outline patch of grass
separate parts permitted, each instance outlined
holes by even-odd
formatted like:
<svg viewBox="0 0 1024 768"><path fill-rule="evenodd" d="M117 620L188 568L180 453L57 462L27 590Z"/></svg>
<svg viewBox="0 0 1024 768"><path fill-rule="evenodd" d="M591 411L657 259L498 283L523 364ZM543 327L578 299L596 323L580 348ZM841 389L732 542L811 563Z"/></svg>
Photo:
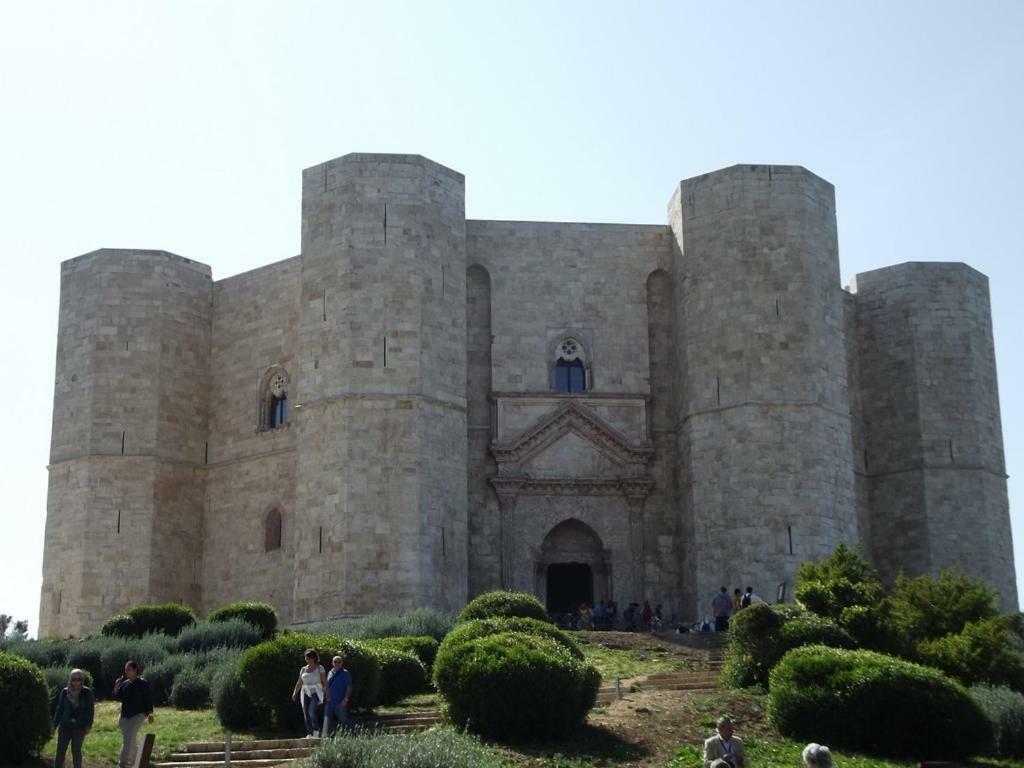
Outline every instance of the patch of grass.
<svg viewBox="0 0 1024 768"><path fill-rule="evenodd" d="M389 706L376 706L373 713L378 714L438 711L442 703L439 694L435 692L430 692L408 696Z"/></svg>
<svg viewBox="0 0 1024 768"><path fill-rule="evenodd" d="M806 744L783 739L773 739L761 737L750 737L743 740L749 764L764 768L792 768L803 765L801 753ZM906 768L907 764L876 758L833 751L834 763L845 768ZM702 745L686 745L678 749L674 758L664 768L693 768L702 764L703 756Z"/></svg>
<svg viewBox="0 0 1024 768"><path fill-rule="evenodd" d="M588 723L575 731L571 735L556 742L506 744L507 755L513 765L542 766L546 768L585 768L589 766L607 766L623 764L632 764L648 756L649 752L644 746L629 741L605 727Z"/></svg>
<svg viewBox="0 0 1024 768"><path fill-rule="evenodd" d="M154 762L165 759L188 741L218 741L224 739L224 730L217 720L214 710L210 709L185 711L166 707L156 707L155 712L155 722L151 725L146 722L140 732L140 739L148 732L157 734L153 756ZM121 748L121 733L117 725L120 709L119 702L98 702L93 729L85 741L83 751L88 765L97 760L108 760L116 763ZM52 757L56 747L55 734L44 748L42 755ZM67 764L70 764L70 750L67 757Z"/></svg>
<svg viewBox="0 0 1024 768"><path fill-rule="evenodd" d="M593 635L585 639L574 635L586 659L597 667L605 684L617 678L630 678L661 673L688 671L695 668L695 663L692 659L674 652L671 648L653 642L649 644L627 649L615 647L593 639Z"/></svg>

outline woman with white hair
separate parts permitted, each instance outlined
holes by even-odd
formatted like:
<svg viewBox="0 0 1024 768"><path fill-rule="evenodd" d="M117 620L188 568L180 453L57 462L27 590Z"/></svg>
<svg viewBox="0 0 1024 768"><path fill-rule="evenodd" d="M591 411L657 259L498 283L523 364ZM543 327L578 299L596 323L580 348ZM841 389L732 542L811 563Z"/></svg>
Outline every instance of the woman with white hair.
<svg viewBox="0 0 1024 768"><path fill-rule="evenodd" d="M71 746L73 764L74 768L82 768L83 764L82 748L85 737L89 734L94 720L95 698L92 690L84 685L85 679L84 672L80 669L73 669L69 676L68 686L62 689L58 695L56 708L52 721L53 725L57 730L57 745L54 763L54 768L63 768L68 746Z"/></svg>
<svg viewBox="0 0 1024 768"><path fill-rule="evenodd" d="M810 742L804 749L802 753L803 762L807 768L833 768L833 764L829 747Z"/></svg>

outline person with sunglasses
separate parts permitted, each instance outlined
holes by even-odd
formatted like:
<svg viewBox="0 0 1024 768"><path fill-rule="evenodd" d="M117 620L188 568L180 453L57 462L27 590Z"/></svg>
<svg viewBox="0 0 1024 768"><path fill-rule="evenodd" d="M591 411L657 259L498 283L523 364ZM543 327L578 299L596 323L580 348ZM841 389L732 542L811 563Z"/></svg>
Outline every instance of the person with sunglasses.
<svg viewBox="0 0 1024 768"><path fill-rule="evenodd" d="M82 768L83 764L82 752L84 739L89 733L93 724L95 707L95 698L92 690L84 684L85 680L83 670L73 669L69 676L68 686L62 689L58 696L56 709L53 718L53 725L57 730L57 745L53 768L63 768L68 746L71 745L73 764L74 768Z"/></svg>

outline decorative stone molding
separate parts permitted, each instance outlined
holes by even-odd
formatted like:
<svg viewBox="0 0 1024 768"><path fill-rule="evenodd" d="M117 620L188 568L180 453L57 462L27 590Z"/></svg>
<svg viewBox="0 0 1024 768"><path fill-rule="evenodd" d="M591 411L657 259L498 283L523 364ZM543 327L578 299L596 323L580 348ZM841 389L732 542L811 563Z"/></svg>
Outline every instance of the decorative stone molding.
<svg viewBox="0 0 1024 768"><path fill-rule="evenodd" d="M647 464L653 456L654 448L650 445L634 445L619 431L599 417L593 411L576 401L569 400L554 412L542 418L532 427L510 442L492 444L491 449L499 468L499 476L505 474L516 474L523 464L569 432L574 432L584 438L616 464L624 468L624 474L642 475Z"/></svg>

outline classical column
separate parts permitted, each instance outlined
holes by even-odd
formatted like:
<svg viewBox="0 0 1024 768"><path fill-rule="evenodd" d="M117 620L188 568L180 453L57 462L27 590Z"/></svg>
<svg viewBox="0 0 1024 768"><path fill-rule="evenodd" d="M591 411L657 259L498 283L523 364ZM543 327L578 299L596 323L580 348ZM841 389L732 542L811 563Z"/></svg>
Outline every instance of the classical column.
<svg viewBox="0 0 1024 768"><path fill-rule="evenodd" d="M518 488L513 489L498 488L497 493L501 518L501 585L503 589L513 589L514 526L515 509L518 501Z"/></svg>
<svg viewBox="0 0 1024 768"><path fill-rule="evenodd" d="M631 567L634 593L638 601L645 599L644 588L644 577L643 511L646 495L646 488L644 494L626 492L625 498L629 515L629 540Z"/></svg>

